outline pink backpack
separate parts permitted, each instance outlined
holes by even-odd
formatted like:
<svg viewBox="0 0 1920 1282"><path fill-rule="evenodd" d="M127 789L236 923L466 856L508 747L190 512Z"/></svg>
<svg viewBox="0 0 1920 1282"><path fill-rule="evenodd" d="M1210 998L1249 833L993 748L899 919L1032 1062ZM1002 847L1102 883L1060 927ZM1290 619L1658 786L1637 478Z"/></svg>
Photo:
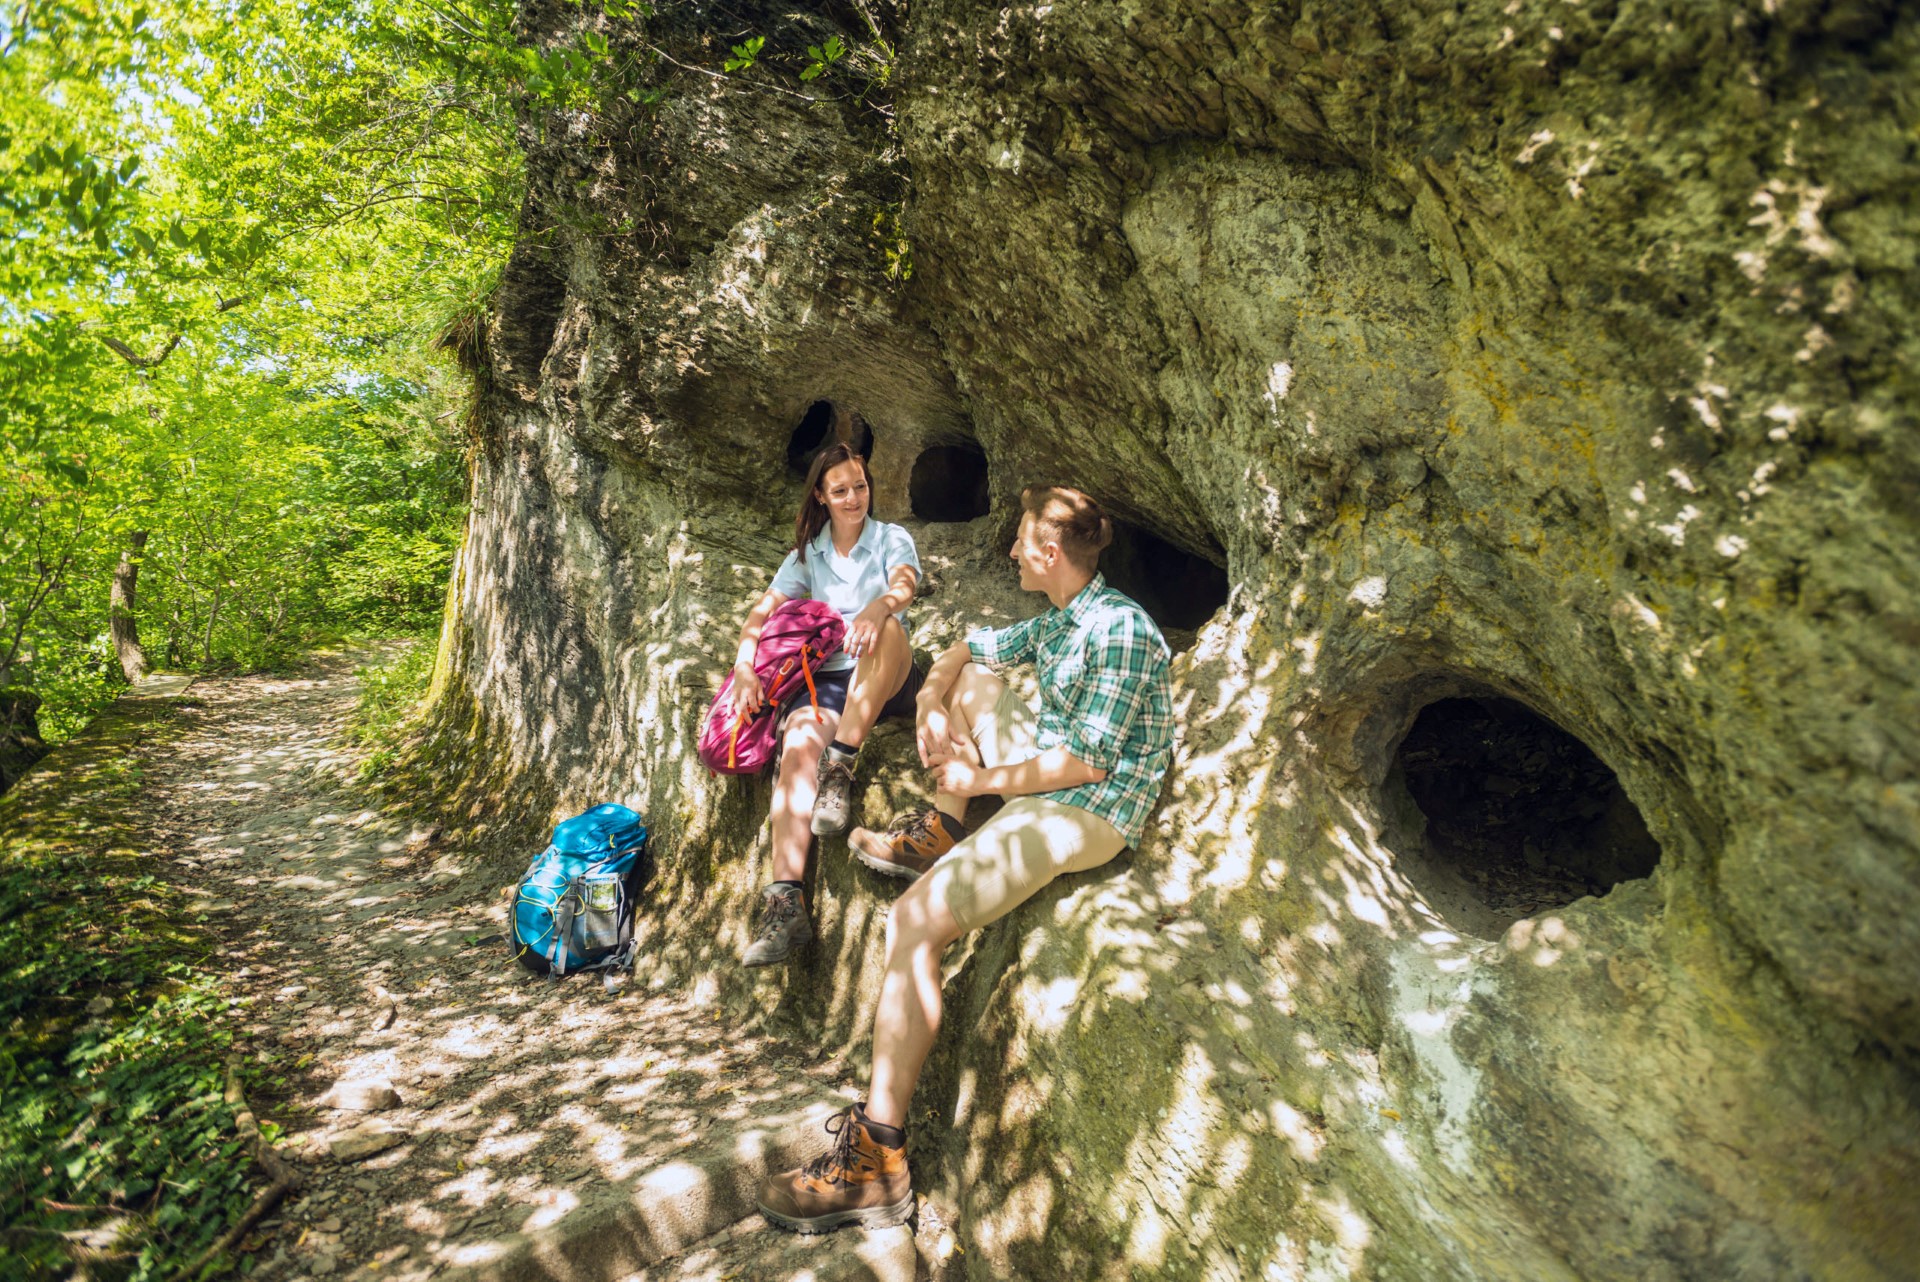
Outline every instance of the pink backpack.
<svg viewBox="0 0 1920 1282"><path fill-rule="evenodd" d="M782 604L771 615L762 629L753 663L766 699L760 707L736 717L730 711L734 675L728 674L706 715L698 747L700 759L715 773L752 774L762 771L774 758L776 710L804 683L819 715L812 677L824 661L840 648L845 632L845 621L830 605L809 599L793 599Z"/></svg>

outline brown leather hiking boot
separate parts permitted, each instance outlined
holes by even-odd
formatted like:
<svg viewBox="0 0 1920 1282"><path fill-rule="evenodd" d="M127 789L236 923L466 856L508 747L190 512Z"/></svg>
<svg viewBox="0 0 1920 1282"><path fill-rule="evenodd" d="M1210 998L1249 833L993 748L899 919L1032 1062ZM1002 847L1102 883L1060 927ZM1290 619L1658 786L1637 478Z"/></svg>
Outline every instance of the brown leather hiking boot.
<svg viewBox="0 0 1920 1282"><path fill-rule="evenodd" d="M884 834L862 828L853 829L848 838L850 849L859 862L884 874L909 880L917 879L954 846L965 830L961 826L932 808L905 813L896 818Z"/></svg>
<svg viewBox="0 0 1920 1282"><path fill-rule="evenodd" d="M836 1138L831 1150L804 1165L771 1178L758 1199L759 1210L772 1224L804 1234L821 1234L853 1222L867 1228L883 1228L905 1223L912 1214L914 1202L905 1148L884 1146L874 1135L861 1105L856 1104L826 1120L826 1130Z"/></svg>

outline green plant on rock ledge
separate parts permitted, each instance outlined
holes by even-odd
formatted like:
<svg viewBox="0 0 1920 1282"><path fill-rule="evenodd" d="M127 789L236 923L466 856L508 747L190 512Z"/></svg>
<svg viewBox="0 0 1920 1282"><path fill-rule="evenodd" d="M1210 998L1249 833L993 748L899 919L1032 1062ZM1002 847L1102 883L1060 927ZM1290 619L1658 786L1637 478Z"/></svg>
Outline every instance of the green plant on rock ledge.
<svg viewBox="0 0 1920 1282"><path fill-rule="evenodd" d="M800 72L800 78L804 81L811 81L821 76L834 64L844 58L848 50L846 45L838 35L829 37L823 44L808 46L807 53L812 62Z"/></svg>
<svg viewBox="0 0 1920 1282"><path fill-rule="evenodd" d="M372 780L385 773L397 761L399 744L412 727L413 720L420 712L430 686L436 657L435 638L423 635L386 659L355 670L361 682L360 698L348 726L348 738L366 752L357 772L362 781Z"/></svg>
<svg viewBox="0 0 1920 1282"><path fill-rule="evenodd" d="M894 203L877 210L873 216L871 243L877 246L883 254L886 265L885 274L890 281L903 282L911 278L913 269L910 241L902 228L900 204Z"/></svg>
<svg viewBox="0 0 1920 1282"><path fill-rule="evenodd" d="M759 54L765 44L765 36L753 36L742 43L731 46L731 55L723 64L723 69L729 73L746 70L755 65Z"/></svg>

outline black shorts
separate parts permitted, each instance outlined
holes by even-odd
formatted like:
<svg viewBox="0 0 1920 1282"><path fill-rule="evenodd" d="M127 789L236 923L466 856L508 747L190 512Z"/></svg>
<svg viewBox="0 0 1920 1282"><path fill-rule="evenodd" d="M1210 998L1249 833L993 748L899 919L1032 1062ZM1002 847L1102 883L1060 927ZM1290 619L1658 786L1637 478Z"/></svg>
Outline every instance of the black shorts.
<svg viewBox="0 0 1920 1282"><path fill-rule="evenodd" d="M819 707L838 714L844 711L855 668L849 667L835 672L819 672L814 675L814 687ZM879 714L879 720L895 717L913 717L916 712L915 700L924 683L926 673L915 664L910 669L900 689L886 701ZM782 707L780 717L780 728L784 731L787 721L796 711L812 707L804 682Z"/></svg>

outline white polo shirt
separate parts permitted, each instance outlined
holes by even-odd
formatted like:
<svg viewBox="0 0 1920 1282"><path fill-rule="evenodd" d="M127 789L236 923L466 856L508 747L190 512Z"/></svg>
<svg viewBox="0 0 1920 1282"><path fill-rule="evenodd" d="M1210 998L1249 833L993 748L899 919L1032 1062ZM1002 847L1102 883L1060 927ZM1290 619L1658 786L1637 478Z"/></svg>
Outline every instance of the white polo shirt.
<svg viewBox="0 0 1920 1282"><path fill-rule="evenodd" d="M850 626L858 612L888 590L890 573L902 565L912 566L918 576L921 567L912 538L901 526L868 518L851 552L843 557L833 547L830 521L808 545L808 556L803 563L796 552L790 551L779 567L770 586L772 590L789 599L805 598L824 602L840 613ZM821 671L837 671L853 667L857 661L842 649L821 666ZM905 626L904 610L897 615Z"/></svg>

